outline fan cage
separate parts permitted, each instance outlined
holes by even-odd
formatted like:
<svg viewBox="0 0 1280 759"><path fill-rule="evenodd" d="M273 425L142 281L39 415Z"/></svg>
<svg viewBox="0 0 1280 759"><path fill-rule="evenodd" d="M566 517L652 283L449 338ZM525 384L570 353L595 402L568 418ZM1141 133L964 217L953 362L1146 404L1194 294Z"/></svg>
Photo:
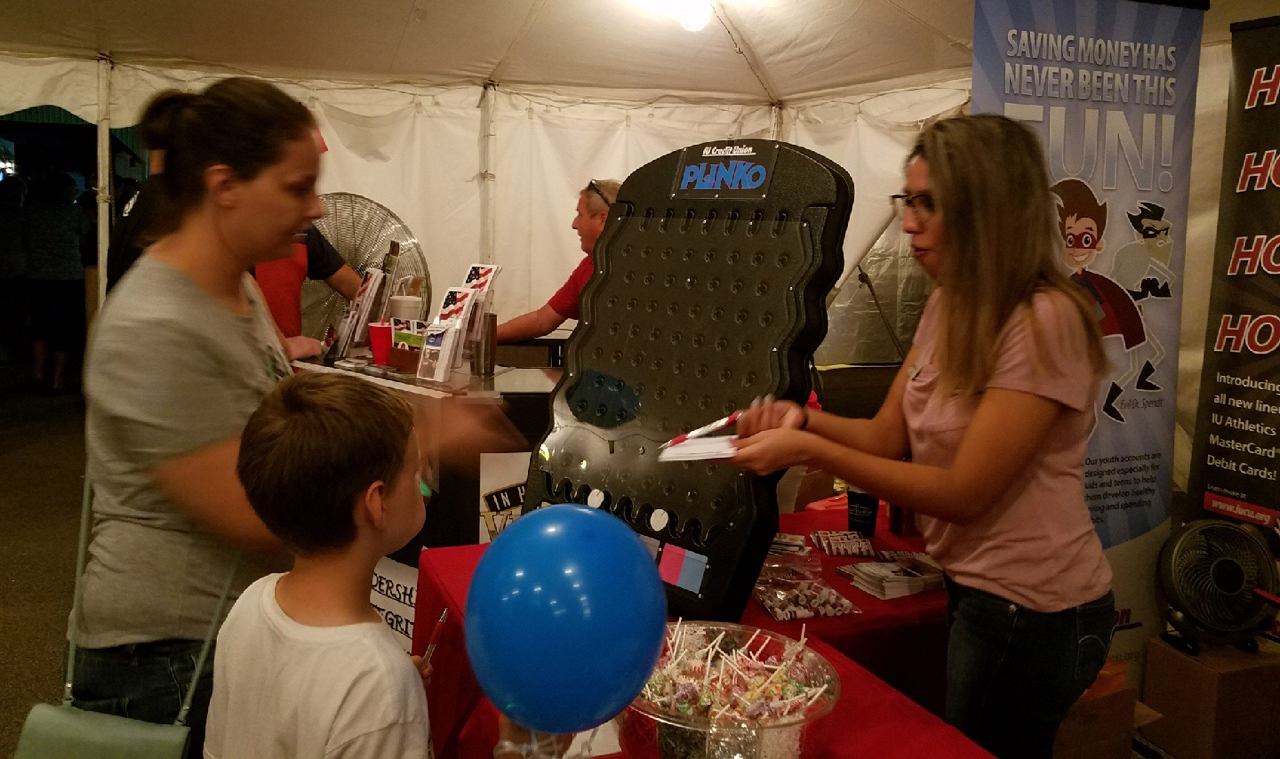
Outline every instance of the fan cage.
<svg viewBox="0 0 1280 759"><path fill-rule="evenodd" d="M396 272L397 279L409 276L427 278L422 295L426 310L433 306L430 275L426 259L415 235L391 210L366 197L352 193L338 192L319 196L326 214L314 224L349 265L361 276L369 268L380 268L393 241L399 243L399 259ZM345 298L321 281L307 281L303 285L301 297L303 335L322 340L329 326L336 327L348 304Z"/></svg>
<svg viewBox="0 0 1280 759"><path fill-rule="evenodd" d="M1204 520L1186 525L1168 541L1162 552L1161 588L1170 606L1184 615L1199 629L1211 635L1232 636L1253 633L1272 614L1269 604L1252 591L1257 588L1274 594L1277 583L1275 563L1266 544L1243 526L1221 521Z"/></svg>

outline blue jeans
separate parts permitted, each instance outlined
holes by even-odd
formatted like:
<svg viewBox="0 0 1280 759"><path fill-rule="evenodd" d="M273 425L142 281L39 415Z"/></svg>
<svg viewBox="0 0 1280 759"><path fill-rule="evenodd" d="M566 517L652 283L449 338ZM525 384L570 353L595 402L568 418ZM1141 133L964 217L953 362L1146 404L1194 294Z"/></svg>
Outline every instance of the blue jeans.
<svg viewBox="0 0 1280 759"><path fill-rule="evenodd" d="M172 723L176 718L187 693L203 641L163 640L101 649L77 648L73 689L73 705L84 710L106 713L156 723ZM192 729L186 757L193 759L201 757L213 678L213 651L212 647L197 685L186 723Z"/></svg>
<svg viewBox="0 0 1280 759"><path fill-rule="evenodd" d="M1098 599L1057 613L1036 612L990 593L963 586L947 578L949 627L947 674L946 720L999 759L1050 759L1057 729L1071 706L1096 677L1107 657L1114 627L1114 597L1110 591Z"/></svg>

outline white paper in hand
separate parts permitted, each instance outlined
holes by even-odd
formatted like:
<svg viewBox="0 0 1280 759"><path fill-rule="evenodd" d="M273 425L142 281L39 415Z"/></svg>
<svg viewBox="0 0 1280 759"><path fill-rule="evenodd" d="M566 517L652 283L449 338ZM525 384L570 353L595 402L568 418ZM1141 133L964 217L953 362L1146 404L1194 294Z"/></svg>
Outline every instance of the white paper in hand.
<svg viewBox="0 0 1280 759"><path fill-rule="evenodd" d="M718 436L690 439L667 448L659 452L658 461L686 461L728 459L733 457L737 450L733 445L733 441L737 440L737 436Z"/></svg>

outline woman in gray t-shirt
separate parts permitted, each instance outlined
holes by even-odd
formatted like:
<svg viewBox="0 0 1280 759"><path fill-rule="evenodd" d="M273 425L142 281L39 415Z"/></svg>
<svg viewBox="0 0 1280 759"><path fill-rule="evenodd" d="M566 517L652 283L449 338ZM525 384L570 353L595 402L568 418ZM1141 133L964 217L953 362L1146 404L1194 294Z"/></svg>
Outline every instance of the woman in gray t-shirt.
<svg viewBox="0 0 1280 759"><path fill-rule="evenodd" d="M283 560L281 546L251 509L234 471L241 429L261 398L288 372L289 357L248 271L253 265L291 255L292 246L323 212L315 191L319 162L314 120L306 108L269 83L231 77L197 94L164 91L150 101L141 128L166 150L166 206L159 237L107 299L88 357L86 374L88 475L95 489L93 534L84 579L83 619L79 634L74 695L77 707L171 723L180 708L200 646L236 553L247 548L249 557ZM212 675L203 675L188 722L193 727L190 755L199 756ZM249 560L235 586L235 593L268 569L265 561Z"/></svg>

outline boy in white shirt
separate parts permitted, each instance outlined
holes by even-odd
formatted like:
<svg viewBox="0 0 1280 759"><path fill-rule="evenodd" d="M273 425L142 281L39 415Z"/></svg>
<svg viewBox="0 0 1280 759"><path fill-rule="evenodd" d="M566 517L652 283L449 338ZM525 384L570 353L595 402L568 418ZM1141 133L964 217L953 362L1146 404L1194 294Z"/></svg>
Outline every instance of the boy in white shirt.
<svg viewBox="0 0 1280 759"><path fill-rule="evenodd" d="M424 522L424 504L418 478L420 463L411 406L397 394L351 376L304 372L282 381L249 419L241 440L237 470L254 510L296 557L292 571L263 577L248 588L232 608L217 638L213 693L204 748L205 759L306 759L368 757L429 757L431 752L426 697L420 674L369 602L371 579L377 561L415 536Z"/></svg>

